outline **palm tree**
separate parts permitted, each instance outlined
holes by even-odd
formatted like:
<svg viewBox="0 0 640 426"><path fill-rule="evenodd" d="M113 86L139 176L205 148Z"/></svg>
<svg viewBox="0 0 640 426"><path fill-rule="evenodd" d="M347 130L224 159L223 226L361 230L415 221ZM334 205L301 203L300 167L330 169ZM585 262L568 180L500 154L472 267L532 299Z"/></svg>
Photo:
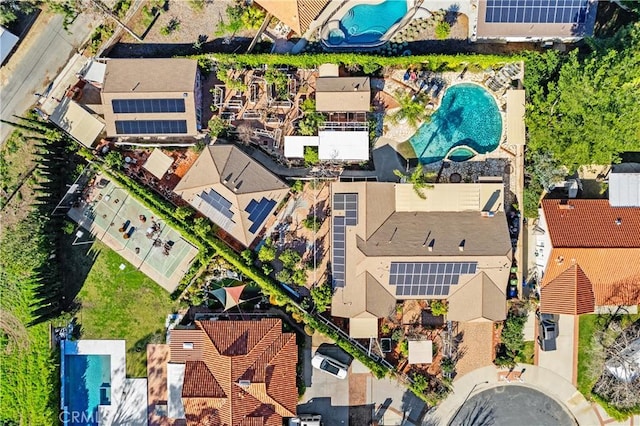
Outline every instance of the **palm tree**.
<svg viewBox="0 0 640 426"><path fill-rule="evenodd" d="M430 189L434 187L427 182L427 177L423 171L423 167L420 163L414 170L413 172L405 174L399 170L395 169L393 173L400 178L403 182L411 183L416 194L422 199L427 199L426 194L422 191L425 189Z"/></svg>
<svg viewBox="0 0 640 426"><path fill-rule="evenodd" d="M406 122L413 128L417 128L420 123L428 120L431 112L425 108L428 98L426 95L419 93L415 95L406 92L398 91L395 96L396 100L400 104L400 109L392 114L390 116L391 121L395 124Z"/></svg>

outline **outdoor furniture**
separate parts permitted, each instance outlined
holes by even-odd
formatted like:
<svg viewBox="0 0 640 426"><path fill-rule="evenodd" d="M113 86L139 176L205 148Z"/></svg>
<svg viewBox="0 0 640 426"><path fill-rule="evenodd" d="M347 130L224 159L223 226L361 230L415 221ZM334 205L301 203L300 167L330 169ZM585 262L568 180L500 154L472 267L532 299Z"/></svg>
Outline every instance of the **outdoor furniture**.
<svg viewBox="0 0 640 426"><path fill-rule="evenodd" d="M221 85L215 85L211 92L213 96L213 104L218 107L220 107L223 105L225 97L225 93L226 89L225 86Z"/></svg>

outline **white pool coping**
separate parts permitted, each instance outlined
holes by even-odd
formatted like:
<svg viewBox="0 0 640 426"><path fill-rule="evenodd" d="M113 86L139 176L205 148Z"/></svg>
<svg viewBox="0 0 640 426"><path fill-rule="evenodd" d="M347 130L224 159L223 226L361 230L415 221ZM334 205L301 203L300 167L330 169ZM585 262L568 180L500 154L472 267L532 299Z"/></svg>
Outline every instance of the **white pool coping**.
<svg viewBox="0 0 640 426"><path fill-rule="evenodd" d="M137 390L144 386L146 399L146 379L131 379L126 379L126 340L61 340L61 410L68 413L68 407L65 403L65 372L64 357L68 355L110 355L111 405L102 405L98 407L100 425L112 425L116 417L122 420L120 411L127 405L127 397L132 384ZM145 413L144 417L146 425L146 414L147 404L138 403L138 407ZM73 424L68 415L62 416L64 425ZM133 392L137 398L139 392ZM137 383L128 382L133 380Z"/></svg>

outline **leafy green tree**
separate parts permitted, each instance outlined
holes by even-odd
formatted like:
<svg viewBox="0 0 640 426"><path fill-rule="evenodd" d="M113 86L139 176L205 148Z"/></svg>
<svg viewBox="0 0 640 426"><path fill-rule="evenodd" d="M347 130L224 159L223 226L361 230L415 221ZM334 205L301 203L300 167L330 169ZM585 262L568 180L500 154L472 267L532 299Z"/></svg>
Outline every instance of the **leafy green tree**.
<svg viewBox="0 0 640 426"><path fill-rule="evenodd" d="M312 215L310 216L309 216L303 220L303 226L307 229L317 232L320 228L321 224L320 220L316 217Z"/></svg>
<svg viewBox="0 0 640 426"><path fill-rule="evenodd" d="M194 232L201 237L206 238L211 234L212 228L211 222L206 218L200 217L195 219L194 224Z"/></svg>
<svg viewBox="0 0 640 426"><path fill-rule="evenodd" d="M528 149L532 151L547 151L572 174L579 166L590 164L607 164L618 161L620 152L640 150L640 140L637 136L640 132L640 81L637 77L640 73L640 22L621 29L613 38L589 41L590 52L585 55L574 49L559 66L556 53L547 52L548 58L541 58L534 61L528 60L525 78L528 100L526 122L529 134ZM533 65L533 72L528 77L530 61ZM537 164L530 164L529 170L537 168Z"/></svg>
<svg viewBox="0 0 640 426"><path fill-rule="evenodd" d="M226 10L227 20L226 22L220 21L215 32L216 35L220 36L229 34L233 36L239 31L243 29L258 29L266 15L263 10L255 5L245 7L241 4L237 4L232 6L228 6Z"/></svg>
<svg viewBox="0 0 640 426"><path fill-rule="evenodd" d="M524 349L524 326L527 320L527 316L519 314L515 311L511 310L508 315L505 321L501 336L501 341L510 357L514 358L518 353Z"/></svg>
<svg viewBox="0 0 640 426"><path fill-rule="evenodd" d="M291 272L287 269L281 269L275 276L278 281L285 283L290 283L291 279Z"/></svg>
<svg viewBox="0 0 640 426"><path fill-rule="evenodd" d="M318 164L320 162L319 158L318 147L310 146L306 146L304 149L304 161L306 166L310 166Z"/></svg>
<svg viewBox="0 0 640 426"><path fill-rule="evenodd" d="M229 127L228 123L224 120L218 116L213 116L208 123L209 134L212 138L215 137L226 137Z"/></svg>
<svg viewBox="0 0 640 426"><path fill-rule="evenodd" d="M73 234L76 228L75 223L70 221L65 220L64 223L62 230L64 234L69 235Z"/></svg>
<svg viewBox="0 0 640 426"><path fill-rule="evenodd" d="M431 311L434 316L443 316L447 314L448 308L446 301L438 300L432 300L430 303L430 307Z"/></svg>
<svg viewBox="0 0 640 426"><path fill-rule="evenodd" d="M399 124L406 123L413 128L417 128L420 123L427 122L430 118L430 111L426 107L429 98L423 94L413 95L410 93L402 91L396 91L395 98L399 105L399 110L398 110L388 116L393 124Z"/></svg>
<svg viewBox="0 0 640 426"><path fill-rule="evenodd" d="M304 286L306 284L307 280L307 274L306 270L302 269L298 269L293 272L293 273L291 278L293 283L300 286Z"/></svg>
<svg viewBox="0 0 640 426"><path fill-rule="evenodd" d="M104 159L105 163L108 167L112 169L117 170L121 169L124 161L122 154L118 151L111 150L107 154Z"/></svg>
<svg viewBox="0 0 640 426"><path fill-rule="evenodd" d="M252 265L254 260L254 254L252 250L248 249L245 250L241 252L241 256L244 260L247 265Z"/></svg>
<svg viewBox="0 0 640 426"><path fill-rule="evenodd" d="M275 260L277 251L275 246L273 246L270 239L268 239L261 247L258 253L258 259L263 263L267 263L271 262Z"/></svg>
<svg viewBox="0 0 640 426"><path fill-rule="evenodd" d="M317 312L320 313L325 312L332 302L333 290L331 285L328 281L320 285L317 285L312 288L310 293L316 307Z"/></svg>
<svg viewBox="0 0 640 426"><path fill-rule="evenodd" d="M262 270L264 274L268 276L273 272L273 268L271 265L267 264L263 264L262 266Z"/></svg>
<svg viewBox="0 0 640 426"><path fill-rule="evenodd" d="M427 183L427 177L424 172L422 164L418 164L412 173L406 175L399 170L394 170L394 174L399 177L401 181L405 181L412 184L415 192L420 198L425 199L427 198L425 192L424 194L424 189L428 189L433 188L433 185Z"/></svg>
<svg viewBox="0 0 640 426"><path fill-rule="evenodd" d="M300 262L301 258L300 254L296 251L292 249L287 249L282 252L278 258L282 263L284 267L288 269L293 269Z"/></svg>
<svg viewBox="0 0 640 426"><path fill-rule="evenodd" d="M445 21L441 21L436 24L435 31L435 35L438 40L444 40L449 36L451 29L451 27L449 23Z"/></svg>
<svg viewBox="0 0 640 426"><path fill-rule="evenodd" d="M304 187L304 183L302 181L298 180L296 180L291 187L291 191L294 193L298 193L303 191Z"/></svg>
<svg viewBox="0 0 640 426"><path fill-rule="evenodd" d="M185 221L189 219L193 216L194 212L190 207L184 206L180 206L175 210L175 214L174 214L176 218L177 219L181 221Z"/></svg>

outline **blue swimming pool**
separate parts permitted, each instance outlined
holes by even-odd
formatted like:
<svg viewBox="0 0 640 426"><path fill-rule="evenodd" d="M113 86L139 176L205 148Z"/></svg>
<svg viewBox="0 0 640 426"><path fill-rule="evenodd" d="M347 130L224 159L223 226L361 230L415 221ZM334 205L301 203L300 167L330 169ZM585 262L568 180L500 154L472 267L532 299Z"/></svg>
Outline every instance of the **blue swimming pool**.
<svg viewBox="0 0 640 426"><path fill-rule="evenodd" d="M99 421L98 410L98 405L111 405L111 357L107 355L70 355L66 354L64 362L64 378L65 382L64 391L64 400L66 407L64 417L68 425L78 426L82 425L97 426Z"/></svg>
<svg viewBox="0 0 640 426"><path fill-rule="evenodd" d="M378 42L385 33L395 24L399 22L408 11L407 0L387 0L376 4L361 4L351 7L339 21L339 28L331 29L327 42L332 45L346 44L361 45L365 45Z"/></svg>
<svg viewBox="0 0 640 426"><path fill-rule="evenodd" d="M442 160L453 147L460 146L468 146L480 154L491 152L498 147L502 131L502 118L496 101L488 91L478 85L467 83L451 86L445 93L440 106L431 117L431 121L422 125L410 140L417 156L425 164Z"/></svg>

